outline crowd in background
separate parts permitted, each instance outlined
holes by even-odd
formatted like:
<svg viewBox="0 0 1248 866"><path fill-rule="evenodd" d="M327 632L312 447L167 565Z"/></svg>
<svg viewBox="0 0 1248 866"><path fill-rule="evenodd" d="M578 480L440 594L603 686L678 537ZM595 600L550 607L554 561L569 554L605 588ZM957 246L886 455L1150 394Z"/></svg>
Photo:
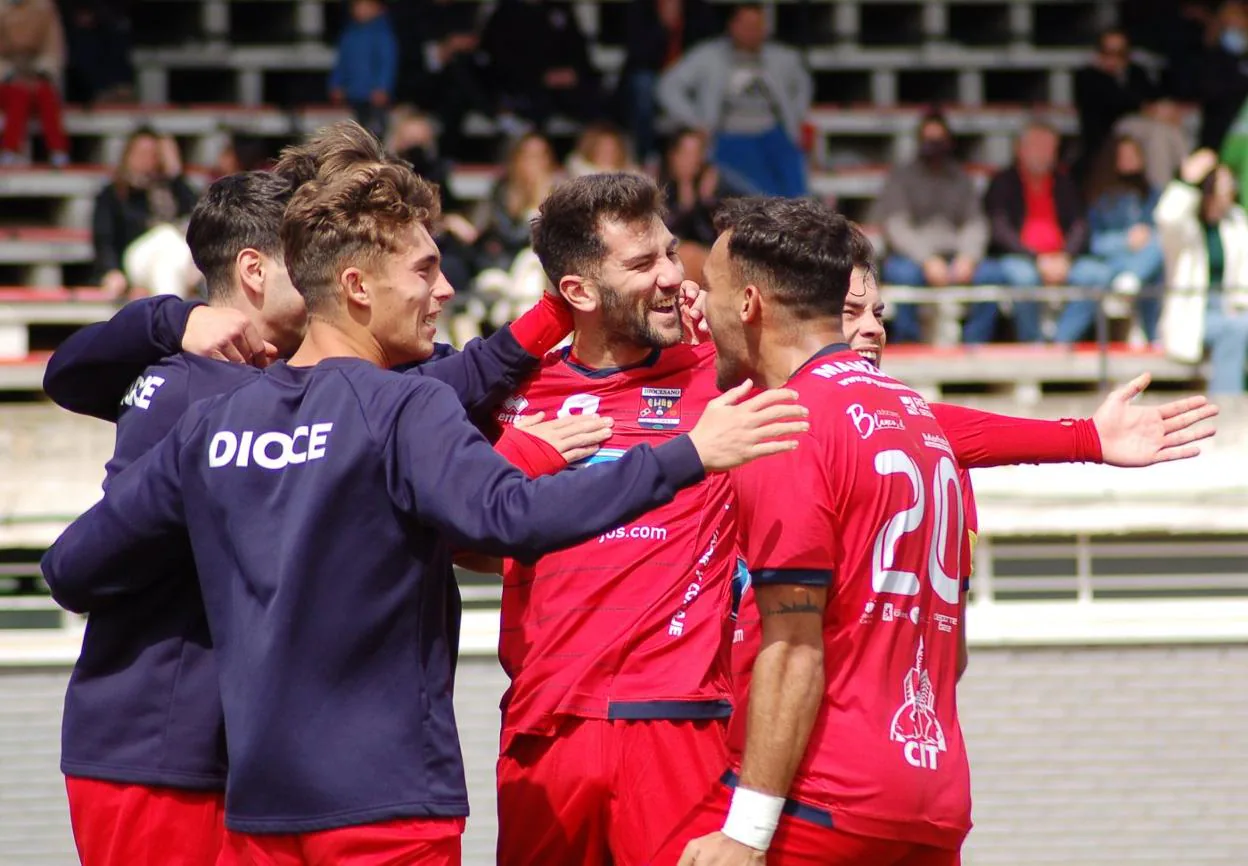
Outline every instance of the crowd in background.
<svg viewBox="0 0 1248 866"><path fill-rule="evenodd" d="M589 44L568 4L541 0L503 0L491 6L438 0L344 0L345 22L325 92L443 188L447 200L439 238L448 275L462 294L453 336L457 341L504 322L541 293L545 279L528 246L528 221L543 198L561 179L596 171L647 171L659 178L669 196L671 229L680 237L686 270L696 279L714 233L710 217L723 198L746 194L807 195L809 188L801 132L813 100L813 81L798 51L771 38L762 8L746 4L718 12L702 0L630 0L621 73L610 86L592 63ZM1039 117L1016 140L1014 161L982 186L961 159L949 122L935 110L919 123L916 160L893 168L867 222L878 232L882 282L906 286L1076 287L1088 295L1058 303L1033 291L997 302L968 303L962 313L961 342L973 345L1002 339L1071 346L1093 336L1101 292L1111 292L1105 306L1135 345L1156 344L1183 361L1212 353L1214 390L1242 390L1248 337L1248 261L1239 261L1248 219L1238 203L1248 170L1248 3L1141 4L1123 15L1159 5L1150 46L1162 64L1141 65L1126 30L1104 31L1073 81L1080 135L1067 143ZM84 103L133 98L124 6L95 0L11 0L0 8L0 104L6 118L0 164L21 165L26 159L26 117L38 112L51 163L69 161L59 94ZM195 277L178 227L195 200L173 142L142 129L128 143L113 180L98 196L94 225L99 280L113 293L132 286L184 293ZM465 145L465 119L474 114L490 118L507 139L498 180L482 202L458 201L449 179ZM917 343L931 338L926 305L900 305L892 319L890 340ZM582 129L574 150L562 160L544 130L554 117L574 121ZM217 170L256 168L268 155L237 140ZM1193 142L1183 122L1185 102L1198 105L1201 121Z"/></svg>

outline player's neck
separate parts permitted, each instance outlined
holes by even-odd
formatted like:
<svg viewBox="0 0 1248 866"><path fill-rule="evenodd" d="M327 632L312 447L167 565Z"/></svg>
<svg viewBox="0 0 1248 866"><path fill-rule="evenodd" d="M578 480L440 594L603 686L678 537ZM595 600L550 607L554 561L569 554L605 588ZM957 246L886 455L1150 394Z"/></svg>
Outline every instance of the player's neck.
<svg viewBox="0 0 1248 866"><path fill-rule="evenodd" d="M330 358L343 357L364 359L383 368L389 366L383 351L366 329L344 328L335 323L310 314L307 330L300 347L288 361L291 366L308 367Z"/></svg>
<svg viewBox="0 0 1248 866"><path fill-rule="evenodd" d="M764 337L759 354L758 377L761 381L755 383L767 388L779 387L787 383L798 370L816 354L829 345L846 342L843 332L836 324L804 323L780 333L770 339Z"/></svg>
<svg viewBox="0 0 1248 866"><path fill-rule="evenodd" d="M640 346L631 343L607 340L604 336L589 333L577 332L574 336L571 352L573 357L578 364L595 370L633 366L640 363L650 356L654 349L648 346Z"/></svg>
<svg viewBox="0 0 1248 866"><path fill-rule="evenodd" d="M260 307L249 298L241 288L237 288L232 293L224 298L220 297L210 296L207 304L212 308L238 310L244 314L263 340L275 345L279 342L273 329L263 316ZM287 347L282 355L289 353L289 347Z"/></svg>

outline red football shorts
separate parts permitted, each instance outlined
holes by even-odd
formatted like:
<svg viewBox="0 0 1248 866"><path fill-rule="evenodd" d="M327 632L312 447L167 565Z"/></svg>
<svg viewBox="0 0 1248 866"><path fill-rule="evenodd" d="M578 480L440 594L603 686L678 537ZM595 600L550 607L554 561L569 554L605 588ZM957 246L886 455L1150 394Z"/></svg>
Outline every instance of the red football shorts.
<svg viewBox="0 0 1248 866"><path fill-rule="evenodd" d="M781 819L766 857L768 866L896 866L960 866L959 851L905 842L873 838L846 833L786 814ZM722 828L730 804L732 789L722 784L717 784L680 824L679 828L662 846L652 861L653 866L676 866L688 842L718 831Z"/></svg>
<svg viewBox="0 0 1248 866"><path fill-rule="evenodd" d="M66 782L72 828L81 863L85 866L217 866L224 836L224 795L220 792L203 792L67 777Z"/></svg>
<svg viewBox="0 0 1248 866"><path fill-rule="evenodd" d="M231 858L231 866L460 866L462 859L462 835L466 824L463 818L406 818L395 820L302 834L270 835L245 834L227 831L225 846Z"/></svg>
<svg viewBox="0 0 1248 866"><path fill-rule="evenodd" d="M554 736L517 735L498 761L498 866L545 866L613 863L617 866L642 866L722 771L727 761L725 720L616 720L568 719Z"/></svg>

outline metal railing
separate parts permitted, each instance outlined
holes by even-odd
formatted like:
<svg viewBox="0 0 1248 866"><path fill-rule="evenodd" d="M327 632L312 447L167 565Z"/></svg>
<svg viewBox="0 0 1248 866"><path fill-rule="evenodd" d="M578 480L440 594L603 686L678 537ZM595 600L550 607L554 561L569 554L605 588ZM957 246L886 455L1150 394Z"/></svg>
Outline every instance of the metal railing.
<svg viewBox="0 0 1248 866"><path fill-rule="evenodd" d="M970 602L977 607L1022 608L1038 603L1049 605L1108 606L1125 602L1153 602L1162 616L1165 603L1248 604L1248 535L1210 536L1168 536L1160 535L1113 537L1075 534L1041 539L983 536L977 547ZM40 577L36 550L27 561L0 563L0 630L21 628L75 632L81 628L83 618L60 611L49 596ZM497 618L502 587L497 575L484 575L456 569L465 609L478 617Z"/></svg>
<svg viewBox="0 0 1248 866"><path fill-rule="evenodd" d="M962 307L970 304L990 302L1000 304L1006 311L1014 302L1029 301L1055 307L1073 300L1090 300L1095 302L1094 339L1098 354L1098 386L1107 391L1111 383L1109 362L1110 326L1111 315L1106 310L1107 303L1134 304L1138 298L1162 299L1168 291L1163 287L1144 287L1135 295L1124 295L1107 288L1064 286L1019 287L1004 285L929 287L887 284L881 287L889 310L894 311L898 305L913 305L936 308L938 321L932 346L947 347L960 344L960 336L951 339L950 334L960 335L956 322Z"/></svg>

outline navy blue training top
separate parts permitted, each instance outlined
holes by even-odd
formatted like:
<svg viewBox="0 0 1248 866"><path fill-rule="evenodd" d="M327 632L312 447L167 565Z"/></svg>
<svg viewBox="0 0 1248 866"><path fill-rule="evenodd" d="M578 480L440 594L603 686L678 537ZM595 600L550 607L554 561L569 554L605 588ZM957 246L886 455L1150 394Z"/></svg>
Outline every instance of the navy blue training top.
<svg viewBox="0 0 1248 866"><path fill-rule="evenodd" d="M226 753L216 665L188 538L183 533L160 542L161 550L139 566L149 587L124 598L83 605L90 612L81 652L67 688L62 725L62 772L69 776L188 789L221 790L226 786ZM58 402L107 413L100 395L113 388L125 366L179 344L189 308L181 316L164 298L130 304L113 319L62 346L52 389ZM261 375L255 368L175 354L143 371L116 404L119 413L115 451L107 466L105 489L119 473L163 439L194 401L228 392ZM475 407L506 395L536 363L505 329L485 341L473 341L461 354L440 346L444 358L410 369L450 383L466 406Z"/></svg>
<svg viewBox="0 0 1248 866"><path fill-rule="evenodd" d="M469 421L450 387L427 377L402 376L357 359L337 358L304 369L280 364L227 396L193 405L172 434L111 483L104 499L71 525L44 557L43 571L57 601L71 610L91 607L184 575L140 567L188 526L220 671L230 766L226 797L226 826L246 833L300 833L404 817L467 815L468 803L451 695L459 608L451 562L451 547L530 559L624 524L703 477L702 465L687 435L653 449L639 445L615 462L532 480L505 461Z"/></svg>

